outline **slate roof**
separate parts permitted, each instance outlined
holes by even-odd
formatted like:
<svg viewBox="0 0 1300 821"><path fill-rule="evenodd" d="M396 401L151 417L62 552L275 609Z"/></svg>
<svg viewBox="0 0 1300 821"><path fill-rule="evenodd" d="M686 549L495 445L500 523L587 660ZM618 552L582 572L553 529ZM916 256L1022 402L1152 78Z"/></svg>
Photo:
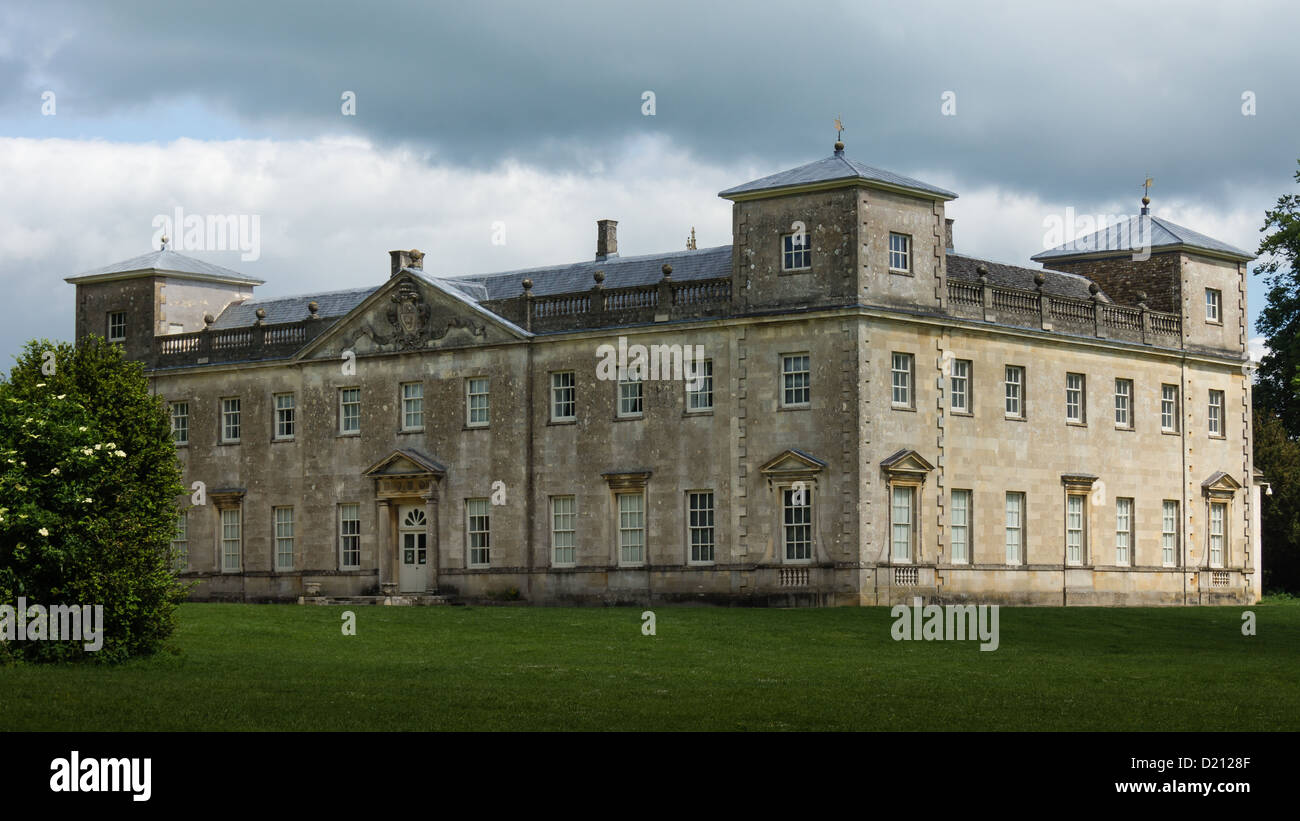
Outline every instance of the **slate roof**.
<svg viewBox="0 0 1300 821"><path fill-rule="evenodd" d="M1128 252L1150 245L1151 249L1181 247L1208 251L1242 260L1254 259L1255 255L1158 217L1135 216L1124 222L1116 223L1092 234L1039 253L1031 257L1035 261L1044 261L1109 251ZM1149 226L1142 224L1149 218Z"/></svg>
<svg viewBox="0 0 1300 821"><path fill-rule="evenodd" d="M719 193L719 197L730 198L742 194L841 180L861 180L919 192L947 199L955 199L957 194L915 179L888 171L871 167L844 156L842 151L837 151L832 156L727 189Z"/></svg>
<svg viewBox="0 0 1300 821"><path fill-rule="evenodd" d="M732 245L690 251L686 250L631 257L612 257L564 265L525 269L498 273L455 277L448 282L480 283L486 287L488 299L493 300L518 296L523 293L522 280L527 277L533 280L532 293L537 296L588 291L596 284L592 276L597 269L605 272L605 288L653 285L662 279L662 264L672 265L672 279L679 282L724 277L731 275Z"/></svg>
<svg viewBox="0 0 1300 821"><path fill-rule="evenodd" d="M1033 278L1041 272L1045 278L1043 289L1048 295L1078 299L1090 299L1089 286L1093 281L1080 275L1044 269L1033 269L980 259L947 251L947 270L949 278L973 282L979 282L977 267L982 264L987 266L989 284L1030 290L1037 289ZM1100 290L1099 297L1106 302L1112 301Z"/></svg>
<svg viewBox="0 0 1300 821"><path fill-rule="evenodd" d="M255 285L264 284L263 280L247 276L236 271L193 258L168 249L161 249L130 259L65 278L67 282L72 283L136 272L154 272L187 275L199 278L228 280Z"/></svg>
<svg viewBox="0 0 1300 821"><path fill-rule="evenodd" d="M316 301L319 307L318 314L321 318L339 317L347 314L374 292L377 287L301 295L248 300L228 306L217 319L211 328L218 330L251 326L257 319L255 311L260 307L266 310L266 324L289 323L307 319L310 314L307 308L309 302Z"/></svg>

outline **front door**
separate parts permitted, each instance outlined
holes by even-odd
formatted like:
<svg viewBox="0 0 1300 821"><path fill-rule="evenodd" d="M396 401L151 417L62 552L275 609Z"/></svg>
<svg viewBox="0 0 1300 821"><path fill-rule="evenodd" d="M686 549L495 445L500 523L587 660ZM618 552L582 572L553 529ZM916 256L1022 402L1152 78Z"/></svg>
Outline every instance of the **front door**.
<svg viewBox="0 0 1300 821"><path fill-rule="evenodd" d="M423 506L399 506L399 591L406 593L424 593L432 587L432 578L427 535L428 522Z"/></svg>

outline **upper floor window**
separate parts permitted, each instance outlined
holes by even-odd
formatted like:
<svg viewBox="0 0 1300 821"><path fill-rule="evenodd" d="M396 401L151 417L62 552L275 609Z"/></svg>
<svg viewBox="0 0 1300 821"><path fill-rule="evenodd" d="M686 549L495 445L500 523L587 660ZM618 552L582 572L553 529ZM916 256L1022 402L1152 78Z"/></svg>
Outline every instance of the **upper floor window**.
<svg viewBox="0 0 1300 821"><path fill-rule="evenodd" d="M344 388L339 391L340 411L340 434L358 434L360 430L361 407L360 388Z"/></svg>
<svg viewBox="0 0 1300 821"><path fill-rule="evenodd" d="M1220 390L1209 390L1209 398L1207 420L1208 433L1212 436L1220 437L1224 436L1224 392Z"/></svg>
<svg viewBox="0 0 1300 821"><path fill-rule="evenodd" d="M126 312L110 312L108 315L108 341L113 342L118 342L125 341L126 337Z"/></svg>
<svg viewBox="0 0 1300 821"><path fill-rule="evenodd" d="M971 409L970 384L971 364L970 360L953 360L950 381L950 398L952 411L960 413L970 413Z"/></svg>
<svg viewBox="0 0 1300 821"><path fill-rule="evenodd" d="M810 358L808 354L782 355L782 374L783 380L782 407L807 407L810 403Z"/></svg>
<svg viewBox="0 0 1300 821"><path fill-rule="evenodd" d="M240 441L241 431L241 403L239 398L222 398L222 425L221 429L222 441L228 443Z"/></svg>
<svg viewBox="0 0 1300 821"><path fill-rule="evenodd" d="M424 428L423 387L423 382L411 382L401 384L402 416L402 429L408 431L420 430Z"/></svg>
<svg viewBox="0 0 1300 821"><path fill-rule="evenodd" d="M811 236L806 231L783 235L782 270L786 271L805 270L811 268Z"/></svg>
<svg viewBox="0 0 1300 821"><path fill-rule="evenodd" d="M1024 367L1008 365L1005 369L1004 385L1005 391L1005 416L1010 418L1021 419L1025 417L1024 377Z"/></svg>
<svg viewBox="0 0 1300 821"><path fill-rule="evenodd" d="M913 408L914 390L913 367L914 363L912 354L894 352L891 356L891 402L894 407Z"/></svg>
<svg viewBox="0 0 1300 821"><path fill-rule="evenodd" d="M892 271L911 272L911 237L908 235L891 232L889 236L889 269Z"/></svg>
<svg viewBox="0 0 1300 821"><path fill-rule="evenodd" d="M625 374L618 381L618 399L617 416L622 417L639 417L643 415L644 392L644 383L639 377L633 378Z"/></svg>
<svg viewBox="0 0 1300 821"><path fill-rule="evenodd" d="M275 426L274 436L278 439L292 439L295 435L296 418L295 397L292 393L275 395Z"/></svg>
<svg viewBox="0 0 1300 821"><path fill-rule="evenodd" d="M551 373L552 421L572 421L576 419L576 392L575 373L571 371Z"/></svg>
<svg viewBox="0 0 1300 821"><path fill-rule="evenodd" d="M1066 398L1066 418L1068 423L1084 424L1086 420L1085 377L1083 374L1067 373Z"/></svg>
<svg viewBox="0 0 1300 821"><path fill-rule="evenodd" d="M713 360L706 359L698 364L693 380L689 378L685 380L687 401L686 408L687 412L709 411L713 409Z"/></svg>
<svg viewBox="0 0 1300 821"><path fill-rule="evenodd" d="M1133 424L1132 404L1133 400L1133 384L1131 379L1115 379L1115 424L1116 428L1131 429Z"/></svg>
<svg viewBox="0 0 1300 821"><path fill-rule="evenodd" d="M1161 431L1166 432L1178 432L1178 386L1170 384L1163 384L1161 388Z"/></svg>
<svg viewBox="0 0 1300 821"><path fill-rule="evenodd" d="M490 415L489 394L489 380L486 376L466 379L466 388L467 427L483 427L489 424Z"/></svg>
<svg viewBox="0 0 1300 821"><path fill-rule="evenodd" d="M175 402L170 404L172 436L174 443L178 445L188 444L188 402Z"/></svg>
<svg viewBox="0 0 1300 821"><path fill-rule="evenodd" d="M1206 305L1206 321L1212 323L1222 323L1222 294L1220 290L1207 288L1205 291Z"/></svg>

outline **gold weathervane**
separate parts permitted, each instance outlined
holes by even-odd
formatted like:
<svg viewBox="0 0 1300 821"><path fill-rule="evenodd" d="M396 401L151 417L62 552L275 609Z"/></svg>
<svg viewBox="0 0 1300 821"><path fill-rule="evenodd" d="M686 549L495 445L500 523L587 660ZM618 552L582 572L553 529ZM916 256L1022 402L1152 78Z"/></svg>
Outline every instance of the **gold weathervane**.
<svg viewBox="0 0 1300 821"><path fill-rule="evenodd" d="M842 135L845 130L840 117L838 115L834 120L834 126L837 131L837 141L842 141Z"/></svg>

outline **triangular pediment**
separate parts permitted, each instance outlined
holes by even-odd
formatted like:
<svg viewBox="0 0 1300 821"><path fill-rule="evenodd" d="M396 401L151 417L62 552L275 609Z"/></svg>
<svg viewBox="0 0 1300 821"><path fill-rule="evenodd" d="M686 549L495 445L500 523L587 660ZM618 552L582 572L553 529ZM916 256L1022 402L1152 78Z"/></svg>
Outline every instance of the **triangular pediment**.
<svg viewBox="0 0 1300 821"><path fill-rule="evenodd" d="M904 474L923 475L933 470L934 466L916 451L909 449L904 449L896 452L880 462L882 467L887 472L895 474Z"/></svg>
<svg viewBox="0 0 1300 821"><path fill-rule="evenodd" d="M363 475L369 477L390 476L429 476L442 477L447 470L440 463L411 449L397 449L364 471Z"/></svg>
<svg viewBox="0 0 1300 821"><path fill-rule="evenodd" d="M1202 489L1204 494L1225 495L1231 495L1243 486L1231 475L1225 472L1220 471L1213 474L1202 482Z"/></svg>
<svg viewBox="0 0 1300 821"><path fill-rule="evenodd" d="M770 478L781 476L810 475L819 472L826 467L826 463L804 452L794 449L787 449L760 467L760 472Z"/></svg>
<svg viewBox="0 0 1300 821"><path fill-rule="evenodd" d="M408 268L394 276L298 354L297 359L337 358L348 350L357 356L385 353L459 348L513 341L528 338L528 332L485 308L467 294L449 284Z"/></svg>

